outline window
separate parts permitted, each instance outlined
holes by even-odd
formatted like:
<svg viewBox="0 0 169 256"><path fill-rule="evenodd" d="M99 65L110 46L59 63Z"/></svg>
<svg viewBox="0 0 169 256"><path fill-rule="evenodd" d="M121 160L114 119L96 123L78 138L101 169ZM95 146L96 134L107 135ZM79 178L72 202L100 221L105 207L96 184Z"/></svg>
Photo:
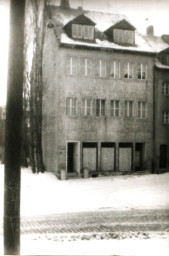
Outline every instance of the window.
<svg viewBox="0 0 169 256"><path fill-rule="evenodd" d="M163 114L163 124L169 124L169 111L164 111Z"/></svg>
<svg viewBox="0 0 169 256"><path fill-rule="evenodd" d="M146 103L142 101L138 102L138 117L141 118L145 118L146 116Z"/></svg>
<svg viewBox="0 0 169 256"><path fill-rule="evenodd" d="M169 83L165 83L167 82L163 83L162 88L162 94L165 95L169 96Z"/></svg>
<svg viewBox="0 0 169 256"><path fill-rule="evenodd" d="M106 77L106 60L97 60L96 63L96 75L100 77Z"/></svg>
<svg viewBox="0 0 169 256"><path fill-rule="evenodd" d="M67 60L67 74L70 75L77 75L77 57L68 57Z"/></svg>
<svg viewBox="0 0 169 256"><path fill-rule="evenodd" d="M134 31L126 30L118 29L114 29L114 42L117 43L124 44L128 44L133 45L135 42L135 33Z"/></svg>
<svg viewBox="0 0 169 256"><path fill-rule="evenodd" d="M72 27L72 37L75 38L82 38L82 25L73 24Z"/></svg>
<svg viewBox="0 0 169 256"><path fill-rule="evenodd" d="M132 117L133 115L133 101L130 101L126 100L125 103L125 116L128 117Z"/></svg>
<svg viewBox="0 0 169 256"><path fill-rule="evenodd" d="M72 24L72 37L75 38L80 39L93 40L94 38L94 28L93 26L85 25L76 24Z"/></svg>
<svg viewBox="0 0 169 256"><path fill-rule="evenodd" d="M75 98L70 97L66 98L66 115L72 116L70 115L76 115L76 110L77 112L76 107L76 100L78 99Z"/></svg>
<svg viewBox="0 0 169 256"><path fill-rule="evenodd" d="M147 79L147 65L141 64L140 64L138 68L138 79L144 80Z"/></svg>
<svg viewBox="0 0 169 256"><path fill-rule="evenodd" d="M86 76L91 76L92 74L92 61L91 59L83 58L82 60L81 58L80 67L80 71L81 75Z"/></svg>
<svg viewBox="0 0 169 256"><path fill-rule="evenodd" d="M111 100L110 104L111 102L111 116L115 117L119 117L120 113L120 102L117 100Z"/></svg>
<svg viewBox="0 0 169 256"><path fill-rule="evenodd" d="M114 78L120 78L120 62L116 61L112 61L110 64L110 76Z"/></svg>
<svg viewBox="0 0 169 256"><path fill-rule="evenodd" d="M105 100L103 99L97 99L96 102L96 116L105 116Z"/></svg>
<svg viewBox="0 0 169 256"><path fill-rule="evenodd" d="M134 77L134 64L128 63L124 63L124 78L126 78L130 79Z"/></svg>
<svg viewBox="0 0 169 256"><path fill-rule="evenodd" d="M92 99L89 99L86 98L82 99L82 111L84 116L88 116L92 115Z"/></svg>

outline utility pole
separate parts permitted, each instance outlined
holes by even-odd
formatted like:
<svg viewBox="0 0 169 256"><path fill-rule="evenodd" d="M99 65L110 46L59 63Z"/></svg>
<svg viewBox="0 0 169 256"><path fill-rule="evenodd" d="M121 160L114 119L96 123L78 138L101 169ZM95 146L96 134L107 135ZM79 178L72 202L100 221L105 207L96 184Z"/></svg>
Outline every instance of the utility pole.
<svg viewBox="0 0 169 256"><path fill-rule="evenodd" d="M22 104L23 82L23 58L24 36L24 24L25 4L25 0L10 0L10 17L9 48L8 73L8 83L7 96L6 117L5 140L5 169L4 192L4 255L20 255L20 180L21 176L20 172L21 166L21 134L22 112Z"/></svg>

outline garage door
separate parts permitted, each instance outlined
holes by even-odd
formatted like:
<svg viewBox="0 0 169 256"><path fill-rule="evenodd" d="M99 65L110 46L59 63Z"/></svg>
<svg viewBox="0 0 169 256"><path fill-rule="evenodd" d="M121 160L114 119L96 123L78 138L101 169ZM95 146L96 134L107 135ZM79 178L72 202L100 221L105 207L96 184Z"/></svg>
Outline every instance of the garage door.
<svg viewBox="0 0 169 256"><path fill-rule="evenodd" d="M101 170L104 171L109 171L114 170L114 147L102 147L101 150Z"/></svg>
<svg viewBox="0 0 169 256"><path fill-rule="evenodd" d="M119 170L131 170L131 163L132 155L132 151L130 147L129 148L125 147L126 148L119 148Z"/></svg>
<svg viewBox="0 0 169 256"><path fill-rule="evenodd" d="M83 168L88 168L90 170L96 170L96 165L97 167L96 162L97 161L96 154L96 148L89 148L85 147L84 149L83 147Z"/></svg>

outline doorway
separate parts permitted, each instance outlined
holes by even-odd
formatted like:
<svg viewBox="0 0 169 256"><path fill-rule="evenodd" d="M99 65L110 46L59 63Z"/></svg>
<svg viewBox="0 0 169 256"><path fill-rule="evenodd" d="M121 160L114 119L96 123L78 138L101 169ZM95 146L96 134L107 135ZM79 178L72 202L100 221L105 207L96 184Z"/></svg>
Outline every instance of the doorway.
<svg viewBox="0 0 169 256"><path fill-rule="evenodd" d="M135 148L135 170L138 171L143 169L143 164L144 148L144 143L136 143Z"/></svg>
<svg viewBox="0 0 169 256"><path fill-rule="evenodd" d="M72 173L79 172L80 161L79 156L80 155L79 152L79 143L77 142L68 142L67 145L67 171L68 173Z"/></svg>
<svg viewBox="0 0 169 256"><path fill-rule="evenodd" d="M167 145L163 144L161 145L160 146L160 161L159 165L160 169L166 169L167 167Z"/></svg>

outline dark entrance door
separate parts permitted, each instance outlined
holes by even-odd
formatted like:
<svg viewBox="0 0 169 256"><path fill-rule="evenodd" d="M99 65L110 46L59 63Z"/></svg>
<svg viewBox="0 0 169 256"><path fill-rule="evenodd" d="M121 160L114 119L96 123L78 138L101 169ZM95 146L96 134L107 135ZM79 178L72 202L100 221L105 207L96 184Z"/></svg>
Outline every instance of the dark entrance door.
<svg viewBox="0 0 169 256"><path fill-rule="evenodd" d="M161 145L160 146L160 168L163 169L167 168L167 145L163 145L165 144Z"/></svg>
<svg viewBox="0 0 169 256"><path fill-rule="evenodd" d="M138 170L142 170L143 168L143 158L144 144L142 143L136 143L135 152L135 167L136 171Z"/></svg>
<svg viewBox="0 0 169 256"><path fill-rule="evenodd" d="M74 150L74 143L68 143L67 154L67 171L71 173L74 171L74 162L73 158Z"/></svg>

